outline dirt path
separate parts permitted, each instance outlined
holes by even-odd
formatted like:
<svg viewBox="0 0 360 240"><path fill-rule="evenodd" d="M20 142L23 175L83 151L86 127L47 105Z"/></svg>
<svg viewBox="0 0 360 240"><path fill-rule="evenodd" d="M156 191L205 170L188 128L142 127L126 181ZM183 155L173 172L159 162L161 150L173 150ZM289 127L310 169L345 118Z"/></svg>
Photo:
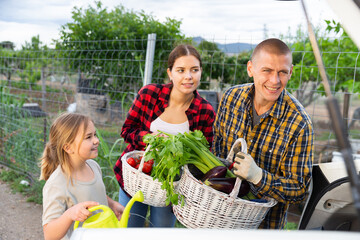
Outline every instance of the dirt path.
<svg viewBox="0 0 360 240"><path fill-rule="evenodd" d="M42 205L26 202L26 197L19 193L13 194L9 186L5 183L0 181L0 240L39 240L43 239L42 227L41 223L42 209Z"/></svg>

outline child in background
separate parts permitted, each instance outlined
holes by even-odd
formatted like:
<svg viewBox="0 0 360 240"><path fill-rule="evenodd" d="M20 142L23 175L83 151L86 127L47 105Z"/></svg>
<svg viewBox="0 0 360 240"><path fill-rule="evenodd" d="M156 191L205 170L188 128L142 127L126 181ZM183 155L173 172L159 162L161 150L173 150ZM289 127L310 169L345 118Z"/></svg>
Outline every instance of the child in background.
<svg viewBox="0 0 360 240"><path fill-rule="evenodd" d="M47 180L43 189L43 214L42 218L44 235L45 239L70 239L73 229L73 225L74 221L84 221L91 214L87 209L91 207L100 204L108 206L112 209L119 220L123 212L124 208L121 204L113 200L107 196L104 184L102 180L102 175L100 167L93 159L98 156L99 139L97 138L94 124L89 117L80 114L72 113L66 113L59 116L52 125L50 131L49 141L46 145L41 160L41 174L40 179Z"/></svg>

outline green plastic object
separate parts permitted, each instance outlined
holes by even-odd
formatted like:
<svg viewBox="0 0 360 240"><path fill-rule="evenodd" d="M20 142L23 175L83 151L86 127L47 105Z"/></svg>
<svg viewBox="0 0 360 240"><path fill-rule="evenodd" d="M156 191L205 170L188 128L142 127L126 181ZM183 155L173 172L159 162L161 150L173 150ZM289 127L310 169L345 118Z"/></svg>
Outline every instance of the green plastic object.
<svg viewBox="0 0 360 240"><path fill-rule="evenodd" d="M125 208L120 221L118 221L116 216L112 210L107 206L103 205L99 205L89 208L89 212L93 212L97 210L103 210L87 218L82 224L82 228L126 228L128 224L128 220L130 215L130 211L133 205L136 201L143 202L144 200L143 192L139 191L130 199ZM79 221L75 221L74 230L79 227Z"/></svg>

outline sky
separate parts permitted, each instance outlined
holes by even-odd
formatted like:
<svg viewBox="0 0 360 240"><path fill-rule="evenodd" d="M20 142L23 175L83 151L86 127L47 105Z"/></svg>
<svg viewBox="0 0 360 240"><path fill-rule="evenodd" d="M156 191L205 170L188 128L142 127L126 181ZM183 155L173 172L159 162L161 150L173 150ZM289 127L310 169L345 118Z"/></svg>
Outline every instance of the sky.
<svg viewBox="0 0 360 240"><path fill-rule="evenodd" d="M183 21L180 28L185 37L193 37L200 36L210 41L225 43L238 42L257 43L264 39L265 33L270 37L277 37L281 34L288 34L289 30L293 34L300 24L307 31L303 9L300 1L250 0L102 0L103 5L110 10L121 4L127 9L137 12L143 11L163 23L167 17ZM72 11L75 6L85 8L90 5L94 6L94 0L0 0L0 41L13 41L18 49L26 42L30 42L32 36L39 35L42 42L50 46L53 39L58 39L61 26L72 21ZM337 16L327 4L325 0L304 0L313 26L325 26L324 20L338 20Z"/></svg>

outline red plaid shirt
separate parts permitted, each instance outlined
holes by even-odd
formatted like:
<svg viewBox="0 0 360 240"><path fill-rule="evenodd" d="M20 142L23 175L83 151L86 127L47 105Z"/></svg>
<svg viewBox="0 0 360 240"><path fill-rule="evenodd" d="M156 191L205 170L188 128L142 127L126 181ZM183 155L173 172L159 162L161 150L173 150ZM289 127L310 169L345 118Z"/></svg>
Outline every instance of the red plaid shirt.
<svg viewBox="0 0 360 240"><path fill-rule="evenodd" d="M172 84L150 84L141 88L129 111L126 119L122 128L121 135L128 145L122 154L123 155L127 152L135 150L144 150L145 144L142 140L143 136L150 133L150 123L162 114L169 103L170 94L172 88ZM198 92L194 90L194 99L185 113L186 113L189 123L189 127L191 131L197 130L201 130L211 146L213 138L213 123L215 119L215 112L211 104L200 96ZM117 161L114 167L114 171L121 188L123 188L122 166L121 156Z"/></svg>

